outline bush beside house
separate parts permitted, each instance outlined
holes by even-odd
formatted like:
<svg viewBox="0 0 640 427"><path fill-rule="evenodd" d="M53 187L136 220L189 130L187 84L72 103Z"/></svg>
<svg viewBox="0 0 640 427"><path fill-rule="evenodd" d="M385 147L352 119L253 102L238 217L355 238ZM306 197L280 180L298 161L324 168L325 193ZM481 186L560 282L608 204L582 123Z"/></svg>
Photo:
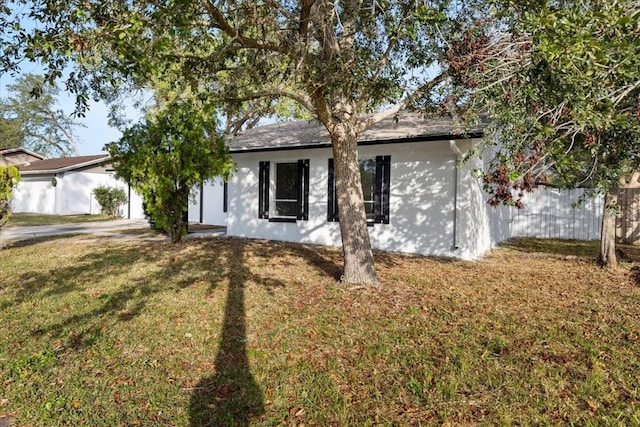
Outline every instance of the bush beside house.
<svg viewBox="0 0 640 427"><path fill-rule="evenodd" d="M12 206L11 205L13 197L13 191L20 179L20 175L18 169L13 166L0 166L0 234L8 221L12 211Z"/></svg>
<svg viewBox="0 0 640 427"><path fill-rule="evenodd" d="M101 208L102 213L110 216L111 217L117 217L119 208L128 201L124 190L120 188L111 187L104 185L96 187L93 191L95 197Z"/></svg>

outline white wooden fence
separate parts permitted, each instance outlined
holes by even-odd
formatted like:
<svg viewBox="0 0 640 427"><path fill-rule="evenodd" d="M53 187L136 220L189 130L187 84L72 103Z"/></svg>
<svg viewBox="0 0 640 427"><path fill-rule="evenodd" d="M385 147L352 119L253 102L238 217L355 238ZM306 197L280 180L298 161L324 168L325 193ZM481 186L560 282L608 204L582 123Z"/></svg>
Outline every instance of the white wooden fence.
<svg viewBox="0 0 640 427"><path fill-rule="evenodd" d="M617 221L616 231L618 242L632 244L640 242L640 188L620 188L618 195L618 202L621 208L619 217Z"/></svg>
<svg viewBox="0 0 640 427"><path fill-rule="evenodd" d="M511 237L526 237L549 238L585 240L595 240L600 238L603 204L603 197L584 198L585 190L581 188L571 189L561 189L546 187L540 187L525 195L524 202L524 208L520 209L512 208ZM583 202L578 206L573 206L584 197Z"/></svg>

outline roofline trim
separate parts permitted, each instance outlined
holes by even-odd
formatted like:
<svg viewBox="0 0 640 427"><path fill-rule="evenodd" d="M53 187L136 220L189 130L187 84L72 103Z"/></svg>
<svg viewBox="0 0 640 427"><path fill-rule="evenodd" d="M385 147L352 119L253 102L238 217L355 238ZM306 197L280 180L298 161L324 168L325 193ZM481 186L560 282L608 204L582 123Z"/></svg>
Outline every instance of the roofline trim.
<svg viewBox="0 0 640 427"><path fill-rule="evenodd" d="M47 158L47 157L40 154L34 152L28 149L21 147L14 147L16 148L12 148L4 149L0 150L0 155L10 154L13 153L21 151L25 153L41 159L42 160L48 159Z"/></svg>
<svg viewBox="0 0 640 427"><path fill-rule="evenodd" d="M61 168L56 169L52 169L34 170L20 171L20 175L28 175L49 174L53 174L60 173L68 171L98 164L110 159L109 154L104 157L85 162L68 166Z"/></svg>
<svg viewBox="0 0 640 427"><path fill-rule="evenodd" d="M358 146L365 146L408 143L431 142L437 141L460 140L483 138L485 132L479 131L462 134L453 135L451 134L439 135L419 136L403 138L397 138L386 140L368 140L358 141ZM324 142L322 143L309 143L297 145L290 144L278 147L264 147L231 149L228 151L232 154L264 152L285 151L304 149L329 148L332 146L330 142Z"/></svg>

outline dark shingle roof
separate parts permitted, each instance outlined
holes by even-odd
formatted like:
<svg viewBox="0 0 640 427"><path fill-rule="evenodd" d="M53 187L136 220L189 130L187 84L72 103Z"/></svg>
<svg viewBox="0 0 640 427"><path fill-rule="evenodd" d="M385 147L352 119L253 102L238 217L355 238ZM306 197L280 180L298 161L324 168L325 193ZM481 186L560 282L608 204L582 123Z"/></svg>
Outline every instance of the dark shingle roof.
<svg viewBox="0 0 640 427"><path fill-rule="evenodd" d="M376 124L362 134L358 140L360 144L388 143L393 142L424 140L436 140L471 137L478 137L482 135L486 125L482 124L465 129L462 124L458 124L449 118L435 117L424 118L423 114L404 112L395 117L390 117ZM229 140L230 151L234 153L252 151L265 151L317 147L328 147L331 143L328 132L322 124L305 121L295 121L261 126L245 132Z"/></svg>
<svg viewBox="0 0 640 427"><path fill-rule="evenodd" d="M42 160L31 162L30 164L18 167L21 173L38 172L61 172L78 168L97 164L109 158L109 154L102 154L98 155L82 156L49 159Z"/></svg>

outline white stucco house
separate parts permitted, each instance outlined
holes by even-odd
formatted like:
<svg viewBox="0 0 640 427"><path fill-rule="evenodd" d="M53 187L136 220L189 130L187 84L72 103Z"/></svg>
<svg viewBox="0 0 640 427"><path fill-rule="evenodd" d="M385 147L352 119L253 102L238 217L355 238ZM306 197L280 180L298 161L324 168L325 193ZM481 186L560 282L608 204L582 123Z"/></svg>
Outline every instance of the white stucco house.
<svg viewBox="0 0 640 427"><path fill-rule="evenodd" d="M137 219L144 218L142 207L142 199L123 182L116 178L107 154L33 160L17 165L21 175L21 180L14 194L13 207L14 212L21 213L33 213L57 215L86 214L95 214L100 213L100 207L93 195L93 189L102 185L123 188L128 196L128 203L121 208L120 215L126 218Z"/></svg>
<svg viewBox="0 0 640 427"><path fill-rule="evenodd" d="M359 141L359 158L372 247L382 250L470 259L478 257L498 243L509 238L509 208L490 208L480 182L470 173L480 165L477 160L464 163L459 161L464 152L480 142L483 128L479 127L464 132L447 119L425 119L419 114L404 113L377 124L363 134ZM190 221L216 219L210 223L227 226L227 235L326 245L341 245L333 177L332 150L329 136L325 128L318 124L301 121L268 125L256 128L230 140L230 152L237 166L236 172L226 187L219 181L208 183L196 195L189 213Z"/></svg>

